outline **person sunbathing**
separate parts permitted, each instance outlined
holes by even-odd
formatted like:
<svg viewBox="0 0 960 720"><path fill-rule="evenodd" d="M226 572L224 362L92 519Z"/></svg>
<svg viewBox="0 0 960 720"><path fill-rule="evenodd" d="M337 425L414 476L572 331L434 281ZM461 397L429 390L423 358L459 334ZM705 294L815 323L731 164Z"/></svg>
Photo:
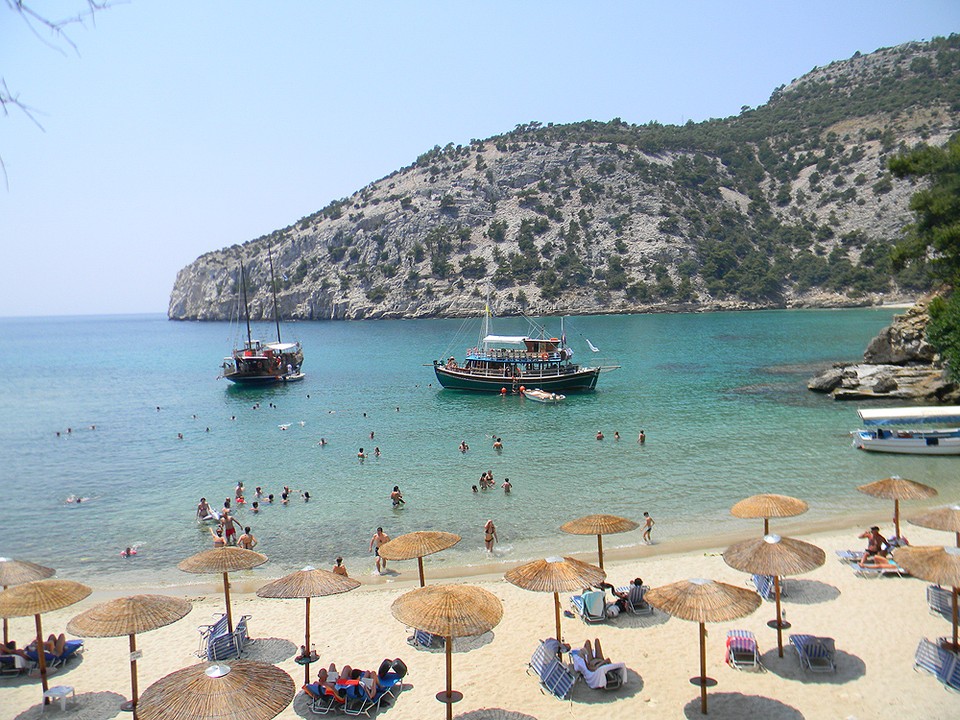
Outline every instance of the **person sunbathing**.
<svg viewBox="0 0 960 720"><path fill-rule="evenodd" d="M596 638L592 647L588 638L580 652L589 670L595 670L604 665L611 664L611 660L604 656L600 643L599 638Z"/></svg>
<svg viewBox="0 0 960 720"><path fill-rule="evenodd" d="M58 636L50 634L48 638L43 644L44 650L58 657L63 654L66 643L65 635L62 633ZM32 651L36 652L36 640L26 647L26 651Z"/></svg>
<svg viewBox="0 0 960 720"><path fill-rule="evenodd" d="M899 567L889 559L880 555L875 555L860 559L858 563L859 567L867 569L886 569L899 570Z"/></svg>
<svg viewBox="0 0 960 720"><path fill-rule="evenodd" d="M336 692L348 698L361 698L361 693L371 700L375 698L379 689L379 679L376 673L371 671L363 671L351 668L349 665L345 665L336 684Z"/></svg>
<svg viewBox="0 0 960 720"><path fill-rule="evenodd" d="M25 651L17 648L15 642L11 641L8 645L0 642L0 655L18 655L22 657L26 657Z"/></svg>

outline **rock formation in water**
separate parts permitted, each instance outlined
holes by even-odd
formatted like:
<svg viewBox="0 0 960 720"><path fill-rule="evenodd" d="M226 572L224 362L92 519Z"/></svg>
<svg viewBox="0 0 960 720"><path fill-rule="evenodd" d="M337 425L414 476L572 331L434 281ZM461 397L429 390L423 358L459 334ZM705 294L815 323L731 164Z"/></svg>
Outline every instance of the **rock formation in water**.
<svg viewBox="0 0 960 720"><path fill-rule="evenodd" d="M960 400L960 388L948 378L939 356L926 340L927 306L930 298L924 298L901 315L896 315L892 323L881 331L869 344L864 354L862 363L848 364L838 363L809 381L808 389L816 392L829 393L837 400L891 399L955 404Z"/></svg>
<svg viewBox="0 0 960 720"><path fill-rule="evenodd" d="M494 138L429 150L410 165L270 235L204 255L178 273L167 313L171 319L223 320L236 315L240 257L247 267L253 318L272 317L267 247L273 248L281 315L287 319L339 319L462 316L480 312L488 286L495 288L496 307L501 313L566 314L866 305L914 298L927 287L921 277L893 273L888 252L909 219L908 200L916 188L889 175L887 159L918 142L942 144L960 128L960 35L884 49L819 68L774 91L768 103L730 118L673 126L591 121L566 125L529 123Z"/></svg>

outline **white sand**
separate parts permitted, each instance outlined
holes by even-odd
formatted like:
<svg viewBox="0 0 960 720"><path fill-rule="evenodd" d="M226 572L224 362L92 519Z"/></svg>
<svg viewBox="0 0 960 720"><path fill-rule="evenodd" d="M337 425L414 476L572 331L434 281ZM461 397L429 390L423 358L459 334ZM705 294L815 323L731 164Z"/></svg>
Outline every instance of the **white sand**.
<svg viewBox="0 0 960 720"><path fill-rule="evenodd" d="M924 581L893 577L862 579L836 560L834 550L863 547L857 530L797 535L827 551L827 564L808 575L788 579L783 604L792 629L784 632L784 658L777 657L776 632L765 625L775 615L772 601L739 622L708 625L707 672L719 682L708 694L711 718L872 718L960 718L960 695L947 691L933 676L912 670L914 653L920 638L949 635L950 623L927 612ZM468 578L497 595L504 603L503 622L485 637L456 640L453 658L453 686L464 694L453 715L470 720L548 718L700 717L699 689L688 682L699 670L697 625L657 613L651 618L623 616L589 627L576 618L562 618L564 639L573 645L598 636L607 655L628 665L628 684L618 691L591 690L579 682L570 702L542 694L537 680L524 671L538 640L553 635L552 595L518 590L499 575ZM444 653L413 648L405 642L410 632L391 617L390 604L415 583L416 562L392 564L403 573L401 582L364 587L344 595L312 600L312 638L324 663L332 662L375 669L383 658L402 657L409 667L405 690L394 706L380 711L380 716L397 720L443 716L443 707L433 696L444 687ZM76 718L130 717L115 706L130 694L127 639L87 639L85 654L51 676L49 683L75 686L79 699L66 716ZM292 659L303 640L304 601L263 599L237 592L233 615L250 614L251 635L258 639L246 657L278 663L301 687L304 671ZM137 637L144 656L139 664L140 692L161 677L196 660L197 627L223 608L222 595L191 596L196 608L185 620ZM639 574L650 587L692 577L707 577L747 587L748 577L726 566L717 549L605 562L610 581L622 585ZM791 631L835 638L838 668L837 674L804 675L786 637ZM39 716L39 678L0 679L0 718L33 718ZM724 665L725 632L733 627L753 630L759 643L765 672L739 672ZM61 632L71 617L104 599L94 596L75 606L43 616L44 632ZM953 536L910 526L906 530L914 544L951 544ZM34 632L33 618L11 619L11 636L22 643ZM312 717L300 695L279 718ZM57 718L61 710L55 705L43 717Z"/></svg>

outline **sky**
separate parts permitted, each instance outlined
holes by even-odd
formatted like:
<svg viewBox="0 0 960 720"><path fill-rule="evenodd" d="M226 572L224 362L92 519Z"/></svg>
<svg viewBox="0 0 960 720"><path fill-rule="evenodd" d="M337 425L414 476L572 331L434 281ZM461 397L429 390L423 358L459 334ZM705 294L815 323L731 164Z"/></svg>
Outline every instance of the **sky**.
<svg viewBox="0 0 960 720"><path fill-rule="evenodd" d="M6 186L0 176L0 316L165 313L177 272L202 254L250 240L291 224L407 164L434 145L466 144L532 121L563 123L585 120L677 124L739 114L741 107L764 104L773 90L815 68L863 52L960 31L960 3L955 0L837 0L606 2L566 1L383 2L130 0L96 13L95 22L69 26L66 33L77 49L0 4L0 74L10 94L29 107L41 128L14 106L0 116L0 155L6 170ZM34 0L50 20L69 17L86 7L85 0Z"/></svg>

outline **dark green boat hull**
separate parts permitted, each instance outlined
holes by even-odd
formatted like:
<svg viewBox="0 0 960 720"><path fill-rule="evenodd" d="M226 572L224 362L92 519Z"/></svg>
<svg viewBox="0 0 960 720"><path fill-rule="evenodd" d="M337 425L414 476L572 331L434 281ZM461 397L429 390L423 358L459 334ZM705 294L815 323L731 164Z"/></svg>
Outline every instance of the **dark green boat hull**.
<svg viewBox="0 0 960 720"><path fill-rule="evenodd" d="M504 388L509 393L516 393L521 385L526 388L563 393L591 391L595 389L600 373L600 368L588 368L548 374L530 373L517 378L470 373L460 368L452 369L436 363L434 368L438 381L443 388L455 390L500 393Z"/></svg>

